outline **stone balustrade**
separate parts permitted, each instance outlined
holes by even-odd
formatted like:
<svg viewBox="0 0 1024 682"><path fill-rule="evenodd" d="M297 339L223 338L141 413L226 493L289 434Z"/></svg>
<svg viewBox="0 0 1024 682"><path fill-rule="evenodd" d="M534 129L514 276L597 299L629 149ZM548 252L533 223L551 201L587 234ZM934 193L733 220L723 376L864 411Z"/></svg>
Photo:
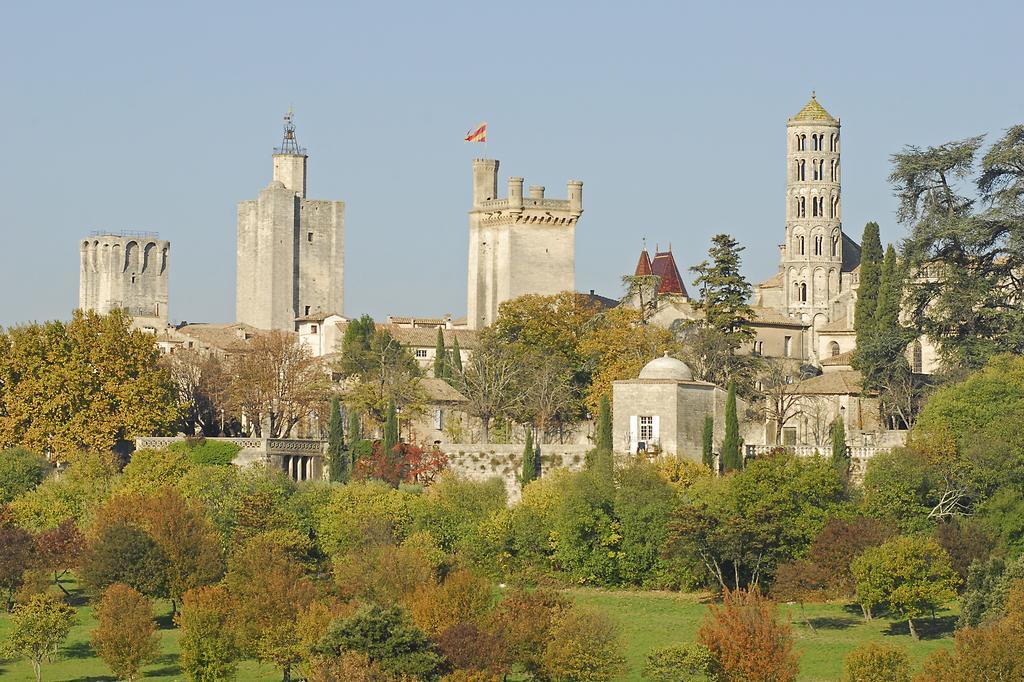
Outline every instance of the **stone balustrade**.
<svg viewBox="0 0 1024 682"><path fill-rule="evenodd" d="M284 470L294 481L323 480L327 471L324 465L327 441L312 439L230 438L213 437L205 440L228 442L241 448L233 461L236 466L260 465ZM182 435L173 437L143 437L135 439L136 449L163 449L175 442L186 440Z"/></svg>

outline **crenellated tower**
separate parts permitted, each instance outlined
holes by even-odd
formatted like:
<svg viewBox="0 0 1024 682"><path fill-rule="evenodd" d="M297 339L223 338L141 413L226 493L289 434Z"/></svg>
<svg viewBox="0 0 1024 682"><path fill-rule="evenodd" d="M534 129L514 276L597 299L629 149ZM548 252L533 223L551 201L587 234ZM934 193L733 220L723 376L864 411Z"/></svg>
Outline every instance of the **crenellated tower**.
<svg viewBox="0 0 1024 682"><path fill-rule="evenodd" d="M469 213L469 247L467 325L472 329L480 329L495 321L500 303L527 294L549 295L574 290L574 229L582 212L582 181L570 180L567 184L567 199L547 199L544 186L531 186L524 197L524 178L509 177L506 198L498 198L498 160L477 158L473 163L473 203Z"/></svg>
<svg viewBox="0 0 1024 682"><path fill-rule="evenodd" d="M168 263L170 242L158 239L157 233L141 232L95 232L80 243L80 281L79 308L105 314L117 309L123 309L134 319L136 326L158 329L167 325L168 313Z"/></svg>
<svg viewBox="0 0 1024 682"><path fill-rule="evenodd" d="M845 287L843 279L844 260L859 259L859 253L844 253L845 250L856 249L856 245L843 238L841 217L842 213L840 159L840 121L832 117L818 102L814 93L804 107L787 122L786 242L780 247L784 289L783 296L789 315L817 325L827 320L831 303Z"/></svg>

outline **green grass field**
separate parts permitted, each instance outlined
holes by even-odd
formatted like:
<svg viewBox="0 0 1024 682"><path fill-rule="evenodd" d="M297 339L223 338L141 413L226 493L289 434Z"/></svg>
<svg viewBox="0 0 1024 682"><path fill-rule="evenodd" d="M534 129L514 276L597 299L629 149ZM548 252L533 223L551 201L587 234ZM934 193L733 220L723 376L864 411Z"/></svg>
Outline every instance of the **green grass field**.
<svg viewBox="0 0 1024 682"><path fill-rule="evenodd" d="M801 680L834 682L841 675L844 656L862 643L873 641L892 643L905 648L917 666L933 649L950 645L956 614L948 611L940 614L935 623L921 621L919 628L923 639L916 643L909 636L906 623L880 619L865 624L857 608L838 604L809 604L805 607L806 617L814 627L813 631L806 625L798 607L783 605L783 612L793 623L801 665ZM655 592L628 592L585 590L571 590L570 594L580 603L604 610L621 624L630 671L625 680L640 680L645 655L651 648L693 641L707 607L695 595ZM115 680L101 660L96 657L89 643L89 632L95 624L89 606L81 606L78 621L62 651L60 660L43 666L43 679L49 681L98 682L102 680ZM158 661L144 669L146 679L184 680L177 666L177 630L172 628L166 603L161 602L162 654ZM0 660L0 680L34 680L31 667L26 660ZM238 680L280 680L280 673L268 666L246 660L239 668ZM9 627L9 616L0 613L0 641L5 640Z"/></svg>

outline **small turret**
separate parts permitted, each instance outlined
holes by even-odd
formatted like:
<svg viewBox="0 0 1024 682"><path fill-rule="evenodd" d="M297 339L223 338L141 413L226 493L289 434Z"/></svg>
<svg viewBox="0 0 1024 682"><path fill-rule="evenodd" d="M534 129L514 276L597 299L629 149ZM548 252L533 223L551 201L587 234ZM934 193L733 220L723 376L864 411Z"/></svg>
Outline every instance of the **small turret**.
<svg viewBox="0 0 1024 682"><path fill-rule="evenodd" d="M523 192L524 178L520 177L510 177L508 180L508 201L510 210L514 211L518 210L521 211L524 205L523 198Z"/></svg>
<svg viewBox="0 0 1024 682"><path fill-rule="evenodd" d="M576 180L570 180L567 185L569 208L570 212L577 218L582 214L582 192L583 182Z"/></svg>
<svg viewBox="0 0 1024 682"><path fill-rule="evenodd" d="M492 159L474 159L473 164L473 206L480 206L483 202L497 198L497 185L499 161Z"/></svg>

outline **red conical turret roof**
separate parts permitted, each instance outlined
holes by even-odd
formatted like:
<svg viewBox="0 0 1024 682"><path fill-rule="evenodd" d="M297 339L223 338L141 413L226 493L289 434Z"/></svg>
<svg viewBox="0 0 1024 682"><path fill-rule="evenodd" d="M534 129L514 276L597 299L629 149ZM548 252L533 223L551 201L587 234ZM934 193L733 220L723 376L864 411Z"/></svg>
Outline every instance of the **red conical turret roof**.
<svg viewBox="0 0 1024 682"><path fill-rule="evenodd" d="M670 248L667 252L656 252L651 265L652 273L660 277L658 294L673 294L688 297L686 290Z"/></svg>
<svg viewBox="0 0 1024 682"><path fill-rule="evenodd" d="M646 248L643 248L635 271L634 276L648 276L653 274L651 261Z"/></svg>

